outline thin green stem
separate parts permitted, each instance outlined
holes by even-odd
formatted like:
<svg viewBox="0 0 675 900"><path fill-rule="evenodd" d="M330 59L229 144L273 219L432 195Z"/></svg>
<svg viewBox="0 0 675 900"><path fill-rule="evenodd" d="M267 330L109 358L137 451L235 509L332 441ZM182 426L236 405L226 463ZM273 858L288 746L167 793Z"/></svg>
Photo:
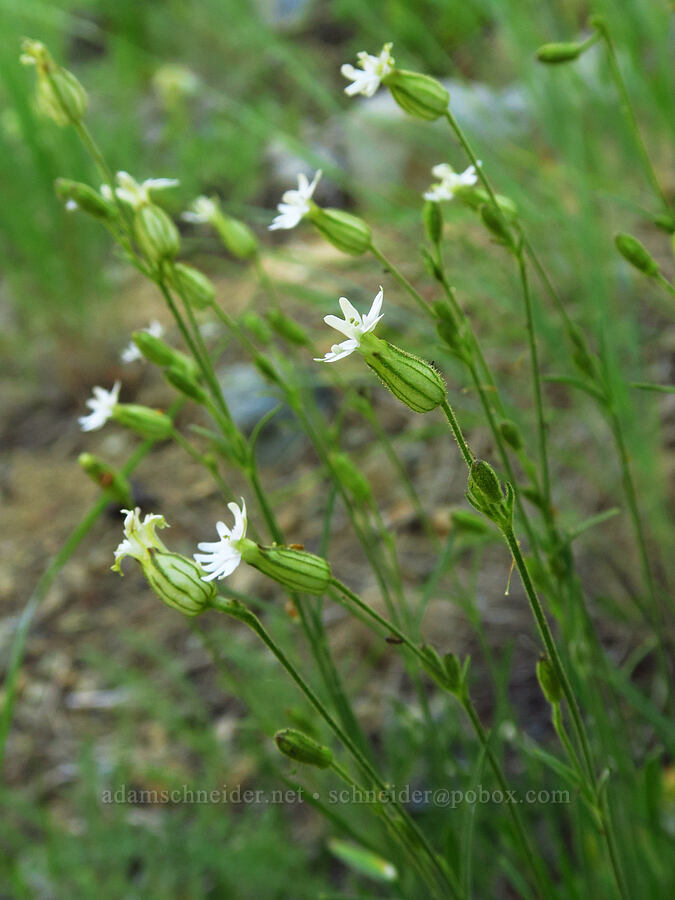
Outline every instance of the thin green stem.
<svg viewBox="0 0 675 900"><path fill-rule="evenodd" d="M656 276L656 280L673 296L675 297L675 286L669 281L659 272Z"/></svg>
<svg viewBox="0 0 675 900"><path fill-rule="evenodd" d="M241 604L232 602L218 596L213 604L214 608L246 624L263 642L273 654L313 707L326 723L352 757L365 776L381 791L387 792L387 785L380 777L369 761L332 716L321 700L314 692L290 660L253 613ZM440 863L434 851L421 831L398 801L394 798L391 803L403 820L407 832L414 835L419 847L424 853L433 867L441 883L448 887L455 897L458 893L445 869Z"/></svg>
<svg viewBox="0 0 675 900"><path fill-rule="evenodd" d="M547 444L547 427L545 419L539 367L537 342L533 314L532 302L526 265L523 252L521 247L517 257L518 266L524 301L533 384L537 421L541 483L542 494L546 504L548 518L552 509Z"/></svg>
<svg viewBox="0 0 675 900"><path fill-rule="evenodd" d="M467 466L470 468L475 458L464 437L453 410L445 398L441 406L449 424Z"/></svg>
<svg viewBox="0 0 675 900"><path fill-rule="evenodd" d="M660 185L652 164L638 124L637 120L617 58L612 38L605 20L598 28L607 49L611 72L620 96L622 110L627 120L635 142L642 165L648 180L655 194L665 207L669 207L668 199Z"/></svg>
<svg viewBox="0 0 675 900"><path fill-rule="evenodd" d="M433 312L424 300L419 293L401 271L377 248L371 243L370 250L374 257L391 273L394 278L412 298L424 313L427 316L433 318Z"/></svg>

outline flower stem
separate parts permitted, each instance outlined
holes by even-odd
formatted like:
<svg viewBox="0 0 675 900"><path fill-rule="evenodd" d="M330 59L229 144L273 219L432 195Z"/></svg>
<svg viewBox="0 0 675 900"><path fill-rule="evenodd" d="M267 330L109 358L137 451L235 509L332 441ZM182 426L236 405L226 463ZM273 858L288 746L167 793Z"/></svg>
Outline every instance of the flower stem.
<svg viewBox="0 0 675 900"><path fill-rule="evenodd" d="M372 243L370 249L373 255L391 274L394 278L412 298L422 310L426 316L433 318L433 313L429 306L424 300L419 293L401 271L377 248Z"/></svg>
<svg viewBox="0 0 675 900"><path fill-rule="evenodd" d="M453 410L445 398L441 405L466 464L470 469L475 458L464 437Z"/></svg>

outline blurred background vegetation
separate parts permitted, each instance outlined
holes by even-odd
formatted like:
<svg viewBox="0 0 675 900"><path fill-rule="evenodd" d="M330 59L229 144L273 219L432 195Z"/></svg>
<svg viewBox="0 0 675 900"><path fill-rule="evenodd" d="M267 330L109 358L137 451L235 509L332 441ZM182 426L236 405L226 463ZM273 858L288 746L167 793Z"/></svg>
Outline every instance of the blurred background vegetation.
<svg viewBox="0 0 675 900"><path fill-rule="evenodd" d="M421 192L429 185L431 165L446 160L463 169L466 162L442 126L423 126L399 116L383 94L369 103L348 101L339 65L391 39L399 64L450 80L451 104L499 191L512 197L573 318L587 328L615 377L615 390L654 547L667 559L673 545L667 493L675 434L671 398L631 392L630 381L672 383L675 333L665 297L617 256L612 239L618 229L636 234L673 275L668 237L651 223L656 209L599 47L574 66L546 68L535 63L534 50L545 41L577 38L592 11L607 16L655 167L671 195L675 83L670 4L656 0L474 0L194 0L81 0L73 2L0 1L0 350L3 360L5 467L34 476L13 454L56 448L56 457L39 456L33 503L42 504L58 478L68 485L68 499L14 521L29 530L44 514L73 525L94 494L80 484L73 457L84 446L72 421L90 387L112 373L127 331L145 324L125 302L135 291L106 234L83 217L69 215L55 197L53 180L61 176L96 183L94 172L72 133L40 118L33 106L33 74L17 64L21 36L45 41L58 61L74 71L91 95L89 124L113 169L181 180L164 204L176 216L199 193L218 194L229 212L251 223L265 244L288 303L317 325L340 293L371 299L383 274L371 263L328 260L302 236L272 240L265 231L279 196L302 166L327 173L318 196L368 218L391 256L433 287L419 260ZM215 625L207 637L217 647L221 665L214 671L197 636L151 599L135 620L134 603L105 573L119 523L101 526L93 559L67 576L52 606L69 614L52 627L48 615L30 659L27 702L11 752L2 824L4 897L313 897L337 884L347 897L381 896L378 884L345 873L328 853L317 816L278 806L201 805L149 808L99 804L104 786L189 784L196 790L243 782L272 789L279 786L278 765L260 739L284 724L277 715L298 701L269 660ZM524 338L515 277L468 210L448 205L446 255L452 277L504 381L514 413L529 417L530 397L523 395ZM607 463L608 431L587 399L551 387L560 515L571 519L617 502L618 469ZM442 783L449 773L433 755L427 771L416 765L422 751L414 705L396 698L398 680L387 670L382 677L387 702L367 695L361 709L394 782ZM605 527L604 542L589 545L586 572L599 619L624 656L635 649L626 635L637 627L615 581L638 581L626 547L627 526L619 519ZM482 700L496 722L529 715L532 668L520 676L507 648L520 627L516 612L506 638L492 637L503 655ZM8 618L0 646L6 648L14 616L64 532L62 527L6 576ZM243 269L200 232L185 227L185 251L236 297ZM540 290L537 321L548 374L569 371L557 320ZM480 781L483 773L467 769L461 724L446 710L438 715L439 743L453 747L453 778L465 787ZM460 546L448 558L464 560L468 578L453 587L455 601L473 624L482 551ZM519 880L500 852L494 866L476 872L478 896L514 896ZM62 700L101 685L119 692L79 714L58 712ZM447 811L420 811L460 860L459 816L446 828ZM404 312L391 310L390 326L405 332L407 345L434 340ZM635 791L662 780L674 814L672 772L656 760ZM370 672L346 638L343 648L354 687L368 683ZM476 833L477 858L491 860L500 816ZM554 846L569 893L576 897L571 848ZM462 420L478 421L476 398L460 397ZM546 776L534 757L522 783L537 784ZM277 630L293 627L283 612L271 610ZM273 484L281 501L290 495L282 473ZM403 455L420 438L411 429L403 436ZM521 693L510 697L507 685L514 670ZM99 588L118 610L97 605ZM48 402L56 421L44 424ZM292 272L303 265L302 285Z"/></svg>

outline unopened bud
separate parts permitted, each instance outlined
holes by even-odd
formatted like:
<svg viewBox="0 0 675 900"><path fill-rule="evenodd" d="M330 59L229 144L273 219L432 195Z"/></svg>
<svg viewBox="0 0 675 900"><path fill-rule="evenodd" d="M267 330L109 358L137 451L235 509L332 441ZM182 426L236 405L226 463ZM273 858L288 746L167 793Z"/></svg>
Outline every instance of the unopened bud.
<svg viewBox="0 0 675 900"><path fill-rule="evenodd" d="M158 410L135 404L121 404L117 403L111 417L120 424L136 432L144 438L152 440L163 440L170 436L173 429L173 423L170 417Z"/></svg>
<svg viewBox="0 0 675 900"><path fill-rule="evenodd" d="M146 257L152 262L157 264L167 259L171 259L177 255L180 249L180 237L177 229L170 217L159 207L151 203L142 205L135 211L134 226L134 231L139 245Z"/></svg>
<svg viewBox="0 0 675 900"><path fill-rule="evenodd" d="M311 737L297 730L291 728L287 728L276 732L274 740L281 753L297 762L316 766L323 769L330 767L333 761L333 753L328 747L319 743Z"/></svg>
<svg viewBox="0 0 675 900"><path fill-rule="evenodd" d="M498 427L501 435L505 442L515 450L517 451L523 448L523 441L521 432L516 423L511 420L507 419L500 422Z"/></svg>
<svg viewBox="0 0 675 900"><path fill-rule="evenodd" d="M442 237L443 225L443 218L440 203L426 200L423 209L423 221L428 239L434 244L438 244Z"/></svg>
<svg viewBox="0 0 675 900"><path fill-rule="evenodd" d="M365 335L361 345L367 364L378 376L384 385L400 400L415 412L428 412L439 406L444 400L446 395L445 384L442 376L434 367L422 359L371 335Z"/></svg>
<svg viewBox="0 0 675 900"><path fill-rule="evenodd" d="M443 663L446 675L448 689L452 692L456 694L460 693L464 683L464 679L459 659L455 653L446 653L443 658Z"/></svg>
<svg viewBox="0 0 675 900"><path fill-rule="evenodd" d="M45 45L38 41L25 39L22 44L23 53L20 60L27 65L35 65L37 72L37 100L39 109L59 126L79 123L85 114L88 102L87 93L73 73L55 63Z"/></svg>
<svg viewBox="0 0 675 900"><path fill-rule="evenodd" d="M372 242L371 229L365 221L353 215L342 210L330 208L324 209L314 205L309 214L309 218L325 238L341 251L347 254L357 256L366 252L370 249Z"/></svg>
<svg viewBox="0 0 675 900"><path fill-rule="evenodd" d="M173 268L172 279L176 291L194 308L201 309L208 307L213 303L215 296L215 288L211 280L195 267L182 263L176 263Z"/></svg>
<svg viewBox="0 0 675 900"><path fill-rule="evenodd" d="M330 567L326 560L308 552L280 545L260 546L248 540L242 552L242 556L247 563L294 592L316 594L323 594L329 585L332 577Z"/></svg>
<svg viewBox="0 0 675 900"><path fill-rule="evenodd" d="M371 487L369 481L353 462L348 455L337 450L336 452L330 453L328 458L331 469L339 481L348 488L353 495L355 499L363 503L368 502L372 497Z"/></svg>
<svg viewBox="0 0 675 900"><path fill-rule="evenodd" d="M293 320L277 309L270 309L267 314L267 320L275 332L280 336L289 342L299 346L307 346L309 343L309 339L304 329Z"/></svg>
<svg viewBox="0 0 675 900"><path fill-rule="evenodd" d="M641 242L631 235L624 233L620 233L615 236L615 244L618 250L625 259L634 267L649 277L655 277L659 272L659 265L647 250Z"/></svg>
<svg viewBox="0 0 675 900"><path fill-rule="evenodd" d="M382 83L388 86L393 98L402 109L408 114L428 121L432 121L447 113L450 97L448 91L435 79L427 75L410 71L397 69L382 79Z"/></svg>
<svg viewBox="0 0 675 900"><path fill-rule="evenodd" d="M491 465L484 460L477 459L472 462L469 477L469 491L476 496L484 498L488 503L500 503L504 500L501 485L499 479Z"/></svg>
<svg viewBox="0 0 675 900"><path fill-rule="evenodd" d="M456 197L465 205L474 210L479 210L482 205L490 205L493 201L491 197L485 189L481 186L477 185L472 187L467 187L457 192ZM494 198L500 211L503 215L507 222L513 222L517 218L518 210L515 202L505 195L495 193Z"/></svg>
<svg viewBox="0 0 675 900"><path fill-rule="evenodd" d="M184 369L196 378L198 370L197 365L193 359L185 354L171 347L159 338L145 330L132 333L132 339L145 359L161 367L171 367Z"/></svg>
<svg viewBox="0 0 675 900"><path fill-rule="evenodd" d="M485 204L480 207L480 214L484 225L499 242L509 249L514 249L515 246L513 236L504 216L490 204Z"/></svg>
<svg viewBox="0 0 675 900"><path fill-rule="evenodd" d="M268 358L260 353L254 355L254 364L266 379L276 384L280 384L280 378L275 368Z"/></svg>
<svg viewBox="0 0 675 900"><path fill-rule="evenodd" d="M178 391L202 405L206 403L208 398L206 393L193 375L182 367L176 366L170 366L163 372L166 381Z"/></svg>
<svg viewBox="0 0 675 900"><path fill-rule="evenodd" d="M55 183L56 194L66 205L68 209L76 208L102 221L113 221L117 215L116 207L95 190L86 184L62 178L58 178Z"/></svg>
<svg viewBox="0 0 675 900"><path fill-rule="evenodd" d="M584 43L564 42L554 42L541 45L536 52L536 57L539 62L550 64L560 64L575 60L578 58L585 48Z"/></svg>
<svg viewBox="0 0 675 900"><path fill-rule="evenodd" d="M151 550L141 564L146 578L151 588L165 603L189 616L196 616L209 607L217 595L217 588L213 582L205 582L203 579L204 571L191 559L175 553Z"/></svg>
<svg viewBox="0 0 675 900"><path fill-rule="evenodd" d="M126 477L99 458L89 453L82 453L77 460L84 471L101 489L110 493L122 506L132 506L132 492L131 487Z"/></svg>
<svg viewBox="0 0 675 900"><path fill-rule="evenodd" d="M219 208L211 221L217 231L225 247L231 254L239 259L247 259L258 253L258 241L254 233L247 224L222 212Z"/></svg>
<svg viewBox="0 0 675 900"><path fill-rule="evenodd" d="M240 317L240 324L262 344L266 344L270 343L272 336L271 331L267 323L261 316L256 313L251 311L247 311Z"/></svg>
<svg viewBox="0 0 675 900"><path fill-rule="evenodd" d="M550 661L547 657L543 657L537 662L536 669L537 678L542 691L547 701L551 704L558 704L561 700L563 695L561 686L554 668Z"/></svg>

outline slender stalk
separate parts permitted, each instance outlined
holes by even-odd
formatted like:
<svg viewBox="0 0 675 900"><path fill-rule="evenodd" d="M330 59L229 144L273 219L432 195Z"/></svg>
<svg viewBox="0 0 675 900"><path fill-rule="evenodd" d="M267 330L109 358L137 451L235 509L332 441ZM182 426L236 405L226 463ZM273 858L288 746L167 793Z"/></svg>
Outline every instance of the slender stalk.
<svg viewBox="0 0 675 900"><path fill-rule="evenodd" d="M381 791L388 794L387 785L380 777L372 765L332 716L321 700L314 692L290 660L253 613L241 604L232 602L218 596L213 604L213 608L233 617L247 625L263 642L273 654L313 707L326 723L352 757L365 776ZM452 896L458 896L458 891L449 873L440 863L434 851L423 834L402 805L394 798L390 802L403 821L406 831L415 836L419 849L423 851L441 883L451 890Z"/></svg>
<svg viewBox="0 0 675 900"><path fill-rule="evenodd" d="M370 249L373 255L392 275L395 279L413 299L426 316L433 318L433 313L429 306L424 300L419 293L401 271L377 248L372 243Z"/></svg>
<svg viewBox="0 0 675 900"><path fill-rule="evenodd" d="M656 277L658 283L662 285L671 295L675 297L675 287L659 272Z"/></svg>
<svg viewBox="0 0 675 900"><path fill-rule="evenodd" d="M617 59L613 41L607 25L604 19L595 26L600 33L607 49L611 72L620 96L622 110L626 118L634 139L642 165L648 180L655 194L665 207L669 207L668 199L658 180L645 145L620 67Z"/></svg>
<svg viewBox="0 0 675 900"><path fill-rule="evenodd" d="M547 427L545 419L538 358L538 350L533 315L532 302L526 264L522 247L517 258L525 308L526 322L528 337L537 421L539 448L539 460L541 476L541 487L547 510L549 515L551 510L551 495L547 445Z"/></svg>
<svg viewBox="0 0 675 900"><path fill-rule="evenodd" d="M467 466L470 468L475 458L464 437L453 410L445 398L441 406L449 424Z"/></svg>

